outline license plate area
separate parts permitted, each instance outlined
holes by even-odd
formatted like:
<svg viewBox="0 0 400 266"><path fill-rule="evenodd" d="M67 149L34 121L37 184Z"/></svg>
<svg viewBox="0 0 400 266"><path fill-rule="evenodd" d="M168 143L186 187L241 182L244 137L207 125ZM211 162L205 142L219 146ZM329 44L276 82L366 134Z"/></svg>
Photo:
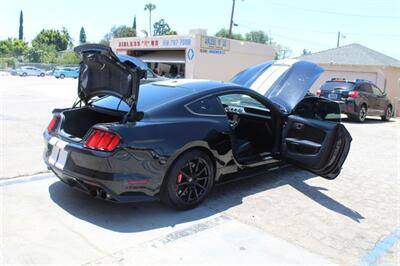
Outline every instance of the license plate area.
<svg viewBox="0 0 400 266"><path fill-rule="evenodd" d="M340 95L338 94L330 93L329 95L328 93L328 98L331 99L335 100L340 99Z"/></svg>
<svg viewBox="0 0 400 266"><path fill-rule="evenodd" d="M65 149L65 147L68 143L64 141L54 137L52 137L47 144L52 145L52 150L48 160L49 164L54 166L59 169L64 169L68 157L68 153Z"/></svg>

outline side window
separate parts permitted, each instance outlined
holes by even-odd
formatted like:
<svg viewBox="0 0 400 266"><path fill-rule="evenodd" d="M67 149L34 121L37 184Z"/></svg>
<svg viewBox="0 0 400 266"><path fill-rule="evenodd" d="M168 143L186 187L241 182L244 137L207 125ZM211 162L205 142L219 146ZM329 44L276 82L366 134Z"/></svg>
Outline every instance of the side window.
<svg viewBox="0 0 400 266"><path fill-rule="evenodd" d="M375 96L382 96L383 94L381 90L377 87L373 85L372 87L373 93Z"/></svg>
<svg viewBox="0 0 400 266"><path fill-rule="evenodd" d="M218 99L214 96L212 96L197 101L192 103L187 106L193 113L204 115L224 115L225 117L225 112L221 104Z"/></svg>
<svg viewBox="0 0 400 266"><path fill-rule="evenodd" d="M358 90L362 92L372 93L372 89L370 84L366 83L362 83L364 84L359 85Z"/></svg>
<svg viewBox="0 0 400 266"><path fill-rule="evenodd" d="M148 70L147 71L147 78L154 78L155 77L152 71Z"/></svg>
<svg viewBox="0 0 400 266"><path fill-rule="evenodd" d="M245 94L226 94L218 97L223 105L226 106L237 106L255 108L257 109L261 108L262 109L266 109L266 108L263 104L251 97Z"/></svg>

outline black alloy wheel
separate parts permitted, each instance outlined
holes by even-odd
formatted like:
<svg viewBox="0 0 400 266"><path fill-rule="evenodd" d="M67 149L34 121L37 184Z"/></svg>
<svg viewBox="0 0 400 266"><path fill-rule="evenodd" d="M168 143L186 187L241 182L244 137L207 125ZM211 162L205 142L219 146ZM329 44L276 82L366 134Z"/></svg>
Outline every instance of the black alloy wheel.
<svg viewBox="0 0 400 266"><path fill-rule="evenodd" d="M160 194L162 201L167 204L175 208L184 210L185 209L190 209L195 207L202 202L213 186L214 172L214 167L208 155L200 150L193 150L188 152L177 158L170 168L166 177L165 184Z"/></svg>
<svg viewBox="0 0 400 266"><path fill-rule="evenodd" d="M204 159L200 157L196 157L188 161L180 170L177 176L176 183L176 195L184 202L189 203L198 201L204 194L207 190L207 185L210 178L210 172L211 172L207 163Z"/></svg>
<svg viewBox="0 0 400 266"><path fill-rule="evenodd" d="M358 114L357 121L362 123L363 122L365 121L367 114L367 107L363 104L360 108Z"/></svg>
<svg viewBox="0 0 400 266"><path fill-rule="evenodd" d="M389 121L390 119L393 115L392 111L392 107L390 105L388 106L387 107L385 111L385 115L381 117L383 121Z"/></svg>

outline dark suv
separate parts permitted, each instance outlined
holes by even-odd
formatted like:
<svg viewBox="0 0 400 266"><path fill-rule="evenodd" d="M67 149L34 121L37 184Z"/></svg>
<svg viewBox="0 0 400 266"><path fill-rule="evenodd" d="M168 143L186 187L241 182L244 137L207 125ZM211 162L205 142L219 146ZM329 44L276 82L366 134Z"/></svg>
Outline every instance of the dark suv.
<svg viewBox="0 0 400 266"><path fill-rule="evenodd" d="M385 92L383 92L373 83L367 80L362 80L358 79L354 81L348 81L344 79L334 79L331 80L324 83L317 92L317 96L328 98L339 103L341 108L341 112L347 115L351 120L359 122L364 122L366 116L380 116L384 121L388 121L392 116L393 106Z"/></svg>

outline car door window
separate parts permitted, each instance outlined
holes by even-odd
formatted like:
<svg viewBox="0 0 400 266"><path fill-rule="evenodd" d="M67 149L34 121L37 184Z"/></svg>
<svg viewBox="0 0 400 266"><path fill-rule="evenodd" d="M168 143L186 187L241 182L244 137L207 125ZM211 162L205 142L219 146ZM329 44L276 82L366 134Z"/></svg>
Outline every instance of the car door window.
<svg viewBox="0 0 400 266"><path fill-rule="evenodd" d="M372 93L372 89L370 84L364 83L360 85L359 84L358 90L362 92L371 93Z"/></svg>
<svg viewBox="0 0 400 266"><path fill-rule="evenodd" d="M382 91L377 87L373 85L372 87L373 93L375 96L379 96L378 97L383 95Z"/></svg>
<svg viewBox="0 0 400 266"><path fill-rule="evenodd" d="M187 108L193 113L201 115L220 115L225 116L225 112L220 102L215 96L211 96L203 99L201 99L188 105Z"/></svg>
<svg viewBox="0 0 400 266"><path fill-rule="evenodd" d="M251 97L245 94L227 94L219 96L219 98L221 102L224 106L236 106L253 108L260 109L266 109L266 108L263 104Z"/></svg>
<svg viewBox="0 0 400 266"><path fill-rule="evenodd" d="M147 71L147 78L154 78L155 77L152 71L148 70Z"/></svg>

